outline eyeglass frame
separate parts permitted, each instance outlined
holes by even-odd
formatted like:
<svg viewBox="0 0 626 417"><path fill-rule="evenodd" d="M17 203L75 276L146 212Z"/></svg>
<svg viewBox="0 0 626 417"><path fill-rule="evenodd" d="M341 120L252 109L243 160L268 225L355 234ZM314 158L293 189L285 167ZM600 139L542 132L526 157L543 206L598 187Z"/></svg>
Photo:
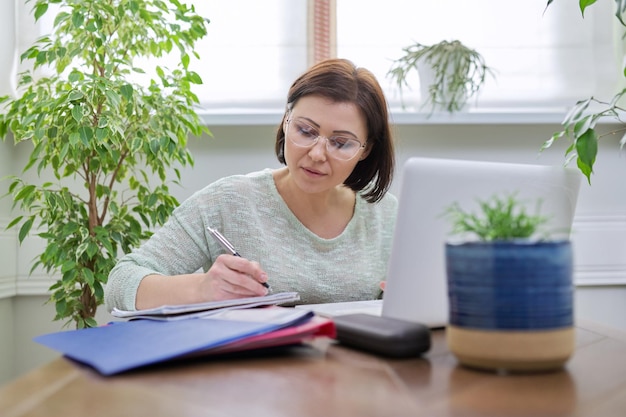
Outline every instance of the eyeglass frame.
<svg viewBox="0 0 626 417"><path fill-rule="evenodd" d="M359 149L365 149L367 145L367 140L363 143L356 137L347 139L356 141L359 145L354 155L347 159L342 159L337 157L333 153L329 148L330 138L326 136L319 133L319 129L309 125L309 123L303 122L304 123L315 129L318 133L312 141L310 145L301 145L293 141L293 139L288 138L289 127L292 120L294 120L293 116L290 113L285 120L286 127L285 132L285 138L287 139L294 145L301 148L312 148L318 143L320 138L324 138L326 141L325 149L327 154L334 159L342 161L349 161L355 158L359 153ZM335 136L331 136L331 138Z"/></svg>

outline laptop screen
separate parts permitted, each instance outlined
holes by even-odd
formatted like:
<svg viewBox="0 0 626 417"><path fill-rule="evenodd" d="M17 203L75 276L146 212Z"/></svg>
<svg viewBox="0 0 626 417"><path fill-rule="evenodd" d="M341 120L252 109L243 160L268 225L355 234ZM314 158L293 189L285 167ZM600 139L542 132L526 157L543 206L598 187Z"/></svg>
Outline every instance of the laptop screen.
<svg viewBox="0 0 626 417"><path fill-rule="evenodd" d="M447 324L448 310L444 249L446 240L450 238L450 224L443 214L450 205L456 202L466 211L475 211L478 207L478 200L486 200L497 194L501 196L513 194L522 202L528 204L527 213L536 214L537 201L541 202L541 215L549 217L547 228L553 238L568 238L571 229L581 181L581 174L573 168L493 162L426 158L415 158L408 159L403 168L399 198L399 206L382 310L384 316L423 323L435 328Z"/></svg>

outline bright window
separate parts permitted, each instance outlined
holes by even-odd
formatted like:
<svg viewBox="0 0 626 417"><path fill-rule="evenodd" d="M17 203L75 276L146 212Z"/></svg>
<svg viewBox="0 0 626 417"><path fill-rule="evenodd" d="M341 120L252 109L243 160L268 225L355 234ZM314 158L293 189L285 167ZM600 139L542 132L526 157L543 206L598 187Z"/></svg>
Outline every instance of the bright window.
<svg viewBox="0 0 626 417"><path fill-rule="evenodd" d="M193 2L197 12L211 21L207 28L209 34L200 41L197 48L202 60L193 67L202 77L204 84L197 89L197 93L205 106L209 108L237 107L266 107L279 108L284 106L288 89L297 76L305 70L307 65L307 49L306 0L197 0Z"/></svg>
<svg viewBox="0 0 626 417"><path fill-rule="evenodd" d="M403 47L415 42L430 44L443 40L458 39L484 56L486 63L496 71L496 77L488 80L478 102L481 107L558 107L571 105L577 100L592 95L612 97L620 70L614 55L614 39L620 38L614 32L613 2L601 1L588 8L583 20L577 2L569 0L556 0L546 9L547 0L478 0L469 2L464 0L386 0L382 2L364 2L360 0L337 0L337 27L338 55L348 58L374 71L387 91L389 100L397 103L398 93L386 75L392 60L401 57ZM416 77L409 99L419 100L419 85Z"/></svg>
<svg viewBox="0 0 626 417"><path fill-rule="evenodd" d="M563 108L591 95L609 99L620 86L621 40L611 1L600 1L588 8L583 20L576 0L556 0L546 9L547 0L477 0L470 2L466 0L336 0L336 54L374 71L386 92L392 108L400 107L400 95L386 74L393 60L401 56L401 49L415 41L427 44L446 39L458 39L481 53L496 72L496 78L489 79L477 102L480 108ZM192 68L200 74L205 83L195 89L205 108L218 111L243 109L276 110L283 107L289 85L307 68L307 54L312 45L307 38L308 12L311 0L186 0L193 2L198 13L210 19L208 35L196 46L202 60L192 62ZM31 3L18 5L18 26L17 54L21 54L38 35L32 28ZM419 81L415 75L412 91L404 94L405 100L419 101Z"/></svg>

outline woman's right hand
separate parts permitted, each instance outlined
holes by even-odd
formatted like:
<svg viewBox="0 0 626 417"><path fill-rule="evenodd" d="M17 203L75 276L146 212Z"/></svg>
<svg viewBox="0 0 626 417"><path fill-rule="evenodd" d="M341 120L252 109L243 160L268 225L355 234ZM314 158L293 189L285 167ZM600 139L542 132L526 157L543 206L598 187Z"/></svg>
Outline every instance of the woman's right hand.
<svg viewBox="0 0 626 417"><path fill-rule="evenodd" d="M226 254L219 255L209 270L203 274L199 284L200 297L209 301L215 301L267 295L268 291L261 283L267 282L267 275L263 270L258 262L248 260L244 258Z"/></svg>
<svg viewBox="0 0 626 417"><path fill-rule="evenodd" d="M137 290L135 305L137 310L158 307L164 305L173 305L190 304L266 295L268 291L261 283L267 281L267 274L263 271L258 262L250 261L244 258L224 254L219 256L209 270L205 273L197 273L169 276L154 274L148 275L142 279Z"/></svg>

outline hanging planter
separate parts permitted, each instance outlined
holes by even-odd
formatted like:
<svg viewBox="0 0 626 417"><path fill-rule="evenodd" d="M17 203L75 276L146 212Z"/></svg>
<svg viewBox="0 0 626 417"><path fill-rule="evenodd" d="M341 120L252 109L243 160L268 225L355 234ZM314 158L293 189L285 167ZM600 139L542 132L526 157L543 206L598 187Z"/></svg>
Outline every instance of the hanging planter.
<svg viewBox="0 0 626 417"><path fill-rule="evenodd" d="M484 84L488 73L492 73L491 69L486 65L483 57L476 51L466 46L456 39L452 41L443 41L429 46L418 43L403 48L404 55L395 61L388 73L389 77L395 81L401 93L404 89L409 87L407 77L411 71L417 71L419 75L422 101L422 107L429 106L432 111L445 111L451 113L457 112L464 109L469 99L477 94Z"/></svg>

